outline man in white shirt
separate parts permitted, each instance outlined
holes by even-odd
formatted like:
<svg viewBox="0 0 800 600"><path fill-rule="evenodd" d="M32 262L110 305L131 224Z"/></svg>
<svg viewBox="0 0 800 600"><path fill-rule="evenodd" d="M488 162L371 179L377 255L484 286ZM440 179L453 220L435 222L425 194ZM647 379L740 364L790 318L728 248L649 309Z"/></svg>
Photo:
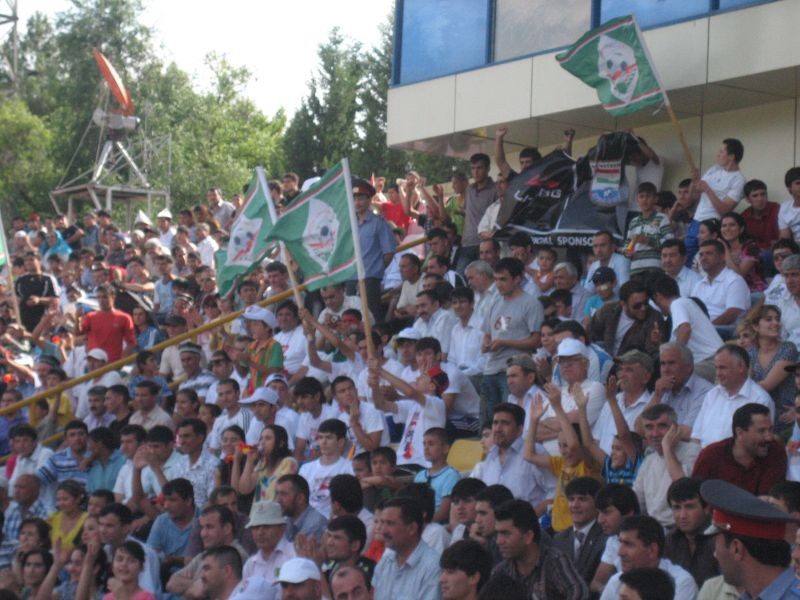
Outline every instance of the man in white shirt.
<svg viewBox="0 0 800 600"><path fill-rule="evenodd" d="M209 224L203 223L198 223L195 229L197 240L197 247L201 260L202 264L213 268L215 264L214 256L219 247L215 239L211 236Z"/></svg>
<svg viewBox="0 0 800 600"><path fill-rule="evenodd" d="M694 371L698 376L711 382L715 381L715 371L713 363L714 354L724 343L710 320L694 300L680 297L680 292L677 281L668 276L661 276L652 283L653 299L663 314L671 316L672 328L669 341L688 347L691 351L695 361ZM798 271L798 289L800 289L800 265Z"/></svg>
<svg viewBox="0 0 800 600"><path fill-rule="evenodd" d="M800 168L796 167L791 167L785 175L785 184L790 194L789 198L780 204L778 219L779 234L780 238L787 239L800 240Z"/></svg>
<svg viewBox="0 0 800 600"><path fill-rule="evenodd" d="M717 383L705 396L702 407L695 421L691 435L692 439L698 441L702 447L721 440L730 437L733 413L741 406L748 403L756 403L768 406L772 417L774 417L774 402L768 393L759 385L749 377L750 360L747 351L735 345L724 345L717 352L714 358Z"/></svg>
<svg viewBox="0 0 800 600"><path fill-rule="evenodd" d="M594 234L592 247L593 255L595 259L589 267L586 273L586 283L583 285L590 294L595 294L595 285L592 278L597 269L602 266L611 268L614 272L616 276L615 291L618 295L620 286L627 282L630 277L630 260L617 252L617 248L613 236L610 232L604 230Z"/></svg>
<svg viewBox="0 0 800 600"><path fill-rule="evenodd" d="M743 144L737 139L730 138L723 140L716 157L716 164L707 171L701 179L698 171L692 172L692 200L699 199L693 220L689 228L685 241L687 249L687 264L690 264L698 250L698 241L699 225L703 220L719 218L734 209L744 196L745 177L741 172L739 166L744 154Z"/></svg>
<svg viewBox="0 0 800 600"><path fill-rule="evenodd" d="M483 340L483 333L482 329L483 319L474 309L474 291L469 288L459 288L453 291L451 298L451 308L457 319L451 333L450 351L448 355L448 362L454 365L465 375L469 377L475 389L480 389L480 382L487 358L486 354L481 352L481 344Z"/></svg>
<svg viewBox="0 0 800 600"><path fill-rule="evenodd" d="M494 445L481 464L480 479L488 485L501 484L508 488L516 499L521 499L529 502L534 506L554 495L556 481L553 475L524 460L523 455L524 448L523 429L526 414L517 404L501 403L494 407L492 419L492 433Z"/></svg>
<svg viewBox="0 0 800 600"><path fill-rule="evenodd" d="M733 326L751 305L749 288L744 278L730 268L726 266L725 251L724 245L719 240L706 240L700 245L699 256L701 266L706 274L693 286L691 295L698 298L705 304L712 322L716 326Z"/></svg>
<svg viewBox="0 0 800 600"><path fill-rule="evenodd" d="M650 356L639 350L631 350L614 360L619 364L617 375L620 392L617 395L618 403L626 422L631 430L635 430L635 421L650 400L651 394L647 389L647 385L652 375L654 367L654 361ZM599 416L593 428L593 436L603 451L610 456L613 440L618 432L608 402L602 406ZM612 375L608 384L609 390L615 380Z"/></svg>
<svg viewBox="0 0 800 600"><path fill-rule="evenodd" d="M468 265L465 271L465 275L468 285L474 291L474 310L481 318L485 318L489 309L498 295L494 282L494 272L492 267L488 262L482 261L474 261Z"/></svg>
<svg viewBox="0 0 800 600"><path fill-rule="evenodd" d="M619 539L620 543L619 554L623 574L638 568L657 568L669 574L675 582L675 600L695 600L698 590L692 575L681 567L662 557L665 544L665 535L662 527L654 518L643 515L636 515L625 518L620 527ZM607 583L600 600L617 600L620 596L620 573L616 573Z"/></svg>
<svg viewBox="0 0 800 600"><path fill-rule="evenodd" d="M450 337L455 324L455 319L451 313L441 308L437 294L431 290L427 291L423 290L417 294L417 318L414 323L413 328L417 330L422 337L434 337L438 339L442 347L443 359L446 360L450 347Z"/></svg>
<svg viewBox="0 0 800 600"><path fill-rule="evenodd" d="M422 282L421 273L422 263L416 255L412 254L404 254L399 262L399 268L402 280L399 296L391 314L392 318L410 323L410 320L416 316L416 296L418 292L422 290Z"/></svg>
<svg viewBox="0 0 800 600"><path fill-rule="evenodd" d="M696 443L681 441L676 412L666 404L656 404L643 411L640 418L645 439L649 452L639 468L633 487L638 499L642 512L656 519L663 527L667 528L675 526L674 515L669 503L667 492L672 482L690 475L700 449Z"/></svg>
<svg viewBox="0 0 800 600"><path fill-rule="evenodd" d="M678 284L680 292L680 297L690 297L693 286L702 279L701 275L685 266L686 262L686 247L683 241L675 238L663 241L661 248L661 266L665 273L675 280Z"/></svg>
<svg viewBox="0 0 800 600"><path fill-rule="evenodd" d="M784 259L781 267L786 289L785 298L778 305L781 310L782 339L792 342L796 345L800 344L800 255L793 255Z"/></svg>
<svg viewBox="0 0 800 600"><path fill-rule="evenodd" d="M47 461L54 451L37 442L37 434L35 429L27 423L20 423L12 428L10 434L12 449L17 458L14 468L9 479L8 493L9 497L13 497L15 483L20 476L28 474L34 475ZM54 507L55 484L41 488L40 492L41 498L49 509Z"/></svg>
<svg viewBox="0 0 800 600"><path fill-rule="evenodd" d="M244 432L248 431L253 418L252 413L246 408L242 408L239 402L240 398L240 390L238 382L233 377L219 382L217 390L217 405L222 409L222 413L215 419L213 427L209 435L209 449L213 452L218 454L222 446L222 436L225 430L233 425L239 426Z"/></svg>
<svg viewBox="0 0 800 600"><path fill-rule="evenodd" d="M295 556L294 545L285 537L286 525L286 519L282 516L280 504L273 502L262 502L253 503L250 514L250 518L246 526L252 532L254 541L259 551L250 557L244 565L242 576L243 580L256 576L264 577L269 583L275 583L281 567L285 562Z"/></svg>
<svg viewBox="0 0 800 600"><path fill-rule="evenodd" d="M169 209L165 208L156 215L159 233L159 242L164 248L171 249L172 247L172 243L176 230L172 223L173 219L173 215Z"/></svg>

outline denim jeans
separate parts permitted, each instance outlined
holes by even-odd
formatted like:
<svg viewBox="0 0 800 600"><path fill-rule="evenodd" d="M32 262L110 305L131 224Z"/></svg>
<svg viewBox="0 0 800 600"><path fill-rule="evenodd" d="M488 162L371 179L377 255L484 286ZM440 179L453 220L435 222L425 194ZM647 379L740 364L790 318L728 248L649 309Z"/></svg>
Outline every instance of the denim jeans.
<svg viewBox="0 0 800 600"><path fill-rule="evenodd" d="M481 383L480 395L481 397L481 415L482 423L491 423L493 416L494 407L499 404L507 401L508 395L507 379L505 370L492 374L484 374Z"/></svg>

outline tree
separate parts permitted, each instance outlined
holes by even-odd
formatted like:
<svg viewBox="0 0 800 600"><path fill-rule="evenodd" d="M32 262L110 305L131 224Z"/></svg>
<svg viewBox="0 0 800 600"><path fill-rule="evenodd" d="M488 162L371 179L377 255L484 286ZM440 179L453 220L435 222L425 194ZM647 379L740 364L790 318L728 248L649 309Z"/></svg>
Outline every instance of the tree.
<svg viewBox="0 0 800 600"><path fill-rule="evenodd" d="M9 214L15 214L25 206L26 212L47 204L47 193L53 184L55 170L51 154L52 144L52 137L42 119L32 114L23 102L18 100L0 102L0 164L0 196L3 200L3 209L10 209Z"/></svg>
<svg viewBox="0 0 800 600"><path fill-rule="evenodd" d="M304 178L320 173L344 157L352 157L359 146L358 115L360 109L358 91L362 79L363 67L360 55L361 45L346 42L337 27L330 32L327 42L319 46L320 67L309 83L309 91L287 129L284 147L288 164Z"/></svg>

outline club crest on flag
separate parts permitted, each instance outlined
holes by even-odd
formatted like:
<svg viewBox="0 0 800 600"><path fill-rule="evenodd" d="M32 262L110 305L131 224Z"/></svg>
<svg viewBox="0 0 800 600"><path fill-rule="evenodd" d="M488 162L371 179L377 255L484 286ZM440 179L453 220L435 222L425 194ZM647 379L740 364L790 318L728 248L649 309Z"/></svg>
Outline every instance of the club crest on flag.
<svg viewBox="0 0 800 600"><path fill-rule="evenodd" d="M259 218L250 219L243 214L231 232L229 244L228 256L225 265L236 265L249 266L254 262L255 258L254 254L255 244L258 234L262 227L263 219Z"/></svg>
<svg viewBox="0 0 800 600"><path fill-rule="evenodd" d="M303 232L303 243L310 257L322 267L327 268L330 259L335 249L340 225L336 213L328 204L317 198L312 198L309 202L308 213L309 217Z"/></svg>
<svg viewBox="0 0 800 600"><path fill-rule="evenodd" d="M630 45L606 35L601 35L598 41L598 61L599 75L610 82L610 93L626 104L630 103L637 85L639 76L639 71L634 50Z"/></svg>

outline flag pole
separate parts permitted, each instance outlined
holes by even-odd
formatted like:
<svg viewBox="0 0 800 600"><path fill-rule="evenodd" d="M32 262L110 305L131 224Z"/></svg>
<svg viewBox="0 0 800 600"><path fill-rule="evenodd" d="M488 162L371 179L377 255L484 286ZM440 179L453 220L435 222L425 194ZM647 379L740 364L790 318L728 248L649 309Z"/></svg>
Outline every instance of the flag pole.
<svg viewBox="0 0 800 600"><path fill-rule="evenodd" d="M375 358L376 353L372 338L372 332L370 320L365 281L365 270L360 245L358 221L355 209L353 197L352 182L348 158L342 160L346 188L347 192L347 202L351 225L355 258L356 262L359 291L361 303L361 309L368 354L368 358Z"/></svg>
<svg viewBox="0 0 800 600"><path fill-rule="evenodd" d="M690 168L692 175L697 171L692 154L687 142L682 128L674 111L668 96L667 90L664 86L656 65L650 53L649 48L644 40L643 35L637 20L634 15L633 22L638 37L641 42L641 46L645 54L651 69L657 80L663 96L666 109L683 150L684 156Z"/></svg>
<svg viewBox="0 0 800 600"><path fill-rule="evenodd" d="M19 305L19 301L16 294L15 284L8 243L7 241L6 232L2 215L2 211L0 211L0 233L2 237L3 248L5 253L5 266L8 272L8 278L12 305L15 315L16 324L22 327L20 310Z"/></svg>
<svg viewBox="0 0 800 600"><path fill-rule="evenodd" d="M290 261L291 257L283 242L279 242L279 246L281 251L281 257L286 267L289 276L294 298L298 309L302 307L302 300L298 287L298 283ZM270 197L267 197L267 208L273 225L277 222L278 218L274 203ZM255 168L258 181L265 191L268 190L266 179L263 167L259 166Z"/></svg>

